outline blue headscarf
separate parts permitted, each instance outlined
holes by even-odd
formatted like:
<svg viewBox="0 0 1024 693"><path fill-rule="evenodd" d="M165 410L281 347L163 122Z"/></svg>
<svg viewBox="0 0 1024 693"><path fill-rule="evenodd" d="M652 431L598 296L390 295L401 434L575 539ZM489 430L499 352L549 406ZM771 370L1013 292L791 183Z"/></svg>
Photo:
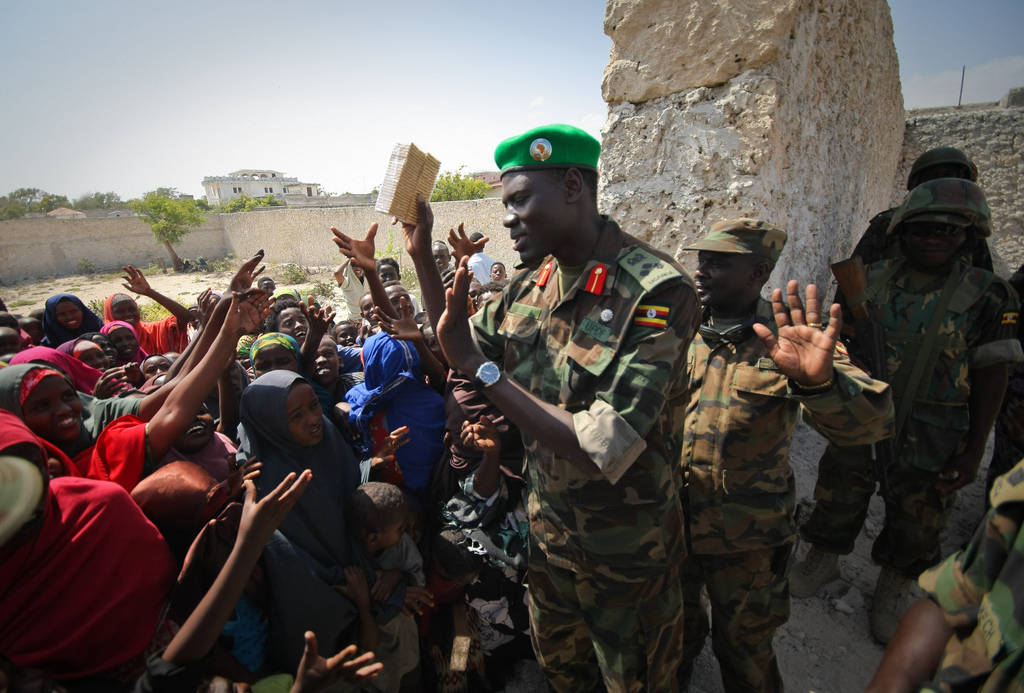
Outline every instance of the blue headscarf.
<svg viewBox="0 0 1024 693"><path fill-rule="evenodd" d="M345 522L344 505L359 483L358 462L330 420L323 418L323 439L315 446L301 446L292 438L286 415L286 400L291 389L298 383L308 383L299 375L289 371L274 371L257 378L243 391L240 408L239 461L255 457L264 464L255 482L261 498L278 486L289 473L311 469L313 479L266 547L264 555L272 592L269 647L275 665L291 670L298 666L304 647L303 632L313 630L326 644L324 650L334 652L355 638L358 612L355 605L332 588L345 582L342 569L350 565L362 565L370 585L374 582L373 565L352 545ZM404 589L397 589L391 600L375 614L381 623L398 613L404 600Z"/></svg>
<svg viewBox="0 0 1024 693"><path fill-rule="evenodd" d="M345 396L351 407L350 422L357 426L362 434L362 454L367 457L373 453L369 423L378 412L384 411L387 426L391 431L405 425L409 428L408 443L397 451L396 458L408 488L413 492L428 486L432 469L442 455L446 420L443 397L423 382L419 357L415 349L407 342L395 339L380 331L368 339L363 348L365 380L348 391Z"/></svg>
<svg viewBox="0 0 1024 693"><path fill-rule="evenodd" d="M46 335L41 344L55 348L66 342L77 338L87 333L100 331L103 324L102 319L93 312L77 297L71 294L62 293L50 297L46 300L44 313L42 319L42 327ZM82 321L78 328L72 330L60 324L56 317L56 308L58 303L65 299L74 304L82 312Z"/></svg>

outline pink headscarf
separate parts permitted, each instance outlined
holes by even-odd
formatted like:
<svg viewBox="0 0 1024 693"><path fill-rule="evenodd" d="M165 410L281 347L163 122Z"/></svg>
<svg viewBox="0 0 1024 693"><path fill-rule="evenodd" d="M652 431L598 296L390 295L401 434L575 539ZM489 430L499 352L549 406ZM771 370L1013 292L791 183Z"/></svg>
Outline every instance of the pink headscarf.
<svg viewBox="0 0 1024 693"><path fill-rule="evenodd" d="M55 366L70 377L76 390L85 394L92 395L96 383L101 376L102 372L87 365L75 358L50 347L38 346L21 351L11 359L10 364L23 364L35 362L43 362Z"/></svg>
<svg viewBox="0 0 1024 693"><path fill-rule="evenodd" d="M134 356L130 359L125 360L118 354L117 366L132 362L140 364L149 356L142 348L137 331L129 323L121 321L112 321L103 326L100 331L103 335L108 335L114 330L122 327L128 329L134 335L139 346Z"/></svg>

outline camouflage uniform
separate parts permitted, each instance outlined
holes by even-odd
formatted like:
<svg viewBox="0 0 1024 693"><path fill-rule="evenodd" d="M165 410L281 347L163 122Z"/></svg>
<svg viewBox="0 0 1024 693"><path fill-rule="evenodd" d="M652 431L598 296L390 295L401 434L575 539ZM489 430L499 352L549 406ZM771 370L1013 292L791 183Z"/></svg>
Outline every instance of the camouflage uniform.
<svg viewBox="0 0 1024 693"><path fill-rule="evenodd" d="M615 222L607 221L584 272L561 299L555 261L550 258L541 267L516 273L499 298L487 302L473 318L475 339L486 356L500 364L510 379L541 400L572 412L577 439L601 472L591 477L525 434L530 532L529 574L532 636L536 655L555 690L589 690L602 675L610 691L672 690L681 644L681 605L677 568L684 555L682 513L670 463L672 456L658 420L700 318L694 284L681 268L662 253L623 233Z"/></svg>
<svg viewBox="0 0 1024 693"><path fill-rule="evenodd" d="M1020 636L1024 629L1019 599L1024 592L1024 536L1024 460L1007 474L997 479L990 494L992 508L967 546L921 576L919 584L943 611L948 625L954 629L932 683L922 685L921 691L951 691L972 690L1024 692L1024 644Z"/></svg>
<svg viewBox="0 0 1024 693"><path fill-rule="evenodd" d="M852 365L841 346L834 355L835 386L823 394L802 395L777 368L760 338L750 328L741 342L718 339L705 327L690 346L686 372L680 374L680 396L668 402L686 484L683 503L688 532L688 555L683 567L684 621L684 667L699 655L709 626L699 603L700 587L706 583L712 608L713 642L726 691L767 691L783 689L772 646L774 631L789 619L789 592L785 569L794 540L795 483L787 458L793 430L802 408L810 424L829 439L841 443L869 443L891 435L892 407L887 384L874 380ZM760 298L755 320L777 332L771 304Z"/></svg>
<svg viewBox="0 0 1024 693"><path fill-rule="evenodd" d="M955 495L936 490L937 475L967 444L971 370L1021 360L1021 345L1014 339L1019 303L1010 286L990 272L972 267L964 253L945 276L926 275L911 269L903 257L876 263L868 268L868 290L863 298L876 310L885 332L888 371L897 413L897 463L889 474L891 493L887 501L885 527L873 545L873 561L907 577L914 577L940 560L939 534L946 524ZM868 448L829 446L819 464L819 475L815 491L816 507L801 533L819 549L834 553L850 553L866 515L875 480ZM981 190L967 181L942 179L922 184L909 194L890 223L890 230L924 212L972 217L976 227L986 228L988 213ZM944 310L933 344L929 348L924 337L937 310ZM926 369L916 392L905 391L915 364ZM906 398L907 416L899 416Z"/></svg>

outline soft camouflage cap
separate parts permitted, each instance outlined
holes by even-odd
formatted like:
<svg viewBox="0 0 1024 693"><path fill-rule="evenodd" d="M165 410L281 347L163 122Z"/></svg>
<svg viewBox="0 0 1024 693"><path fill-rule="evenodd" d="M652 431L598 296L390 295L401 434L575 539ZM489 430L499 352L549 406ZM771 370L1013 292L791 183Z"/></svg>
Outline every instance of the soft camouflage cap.
<svg viewBox="0 0 1024 693"><path fill-rule="evenodd" d="M888 235L902 233L900 227L906 223L928 221L944 224L953 224L965 227L983 237L991 236L991 213L984 194L980 187L970 181L954 178L945 178L925 182L910 191L894 214L887 231Z"/></svg>
<svg viewBox="0 0 1024 693"><path fill-rule="evenodd" d="M532 129L525 133L502 141L495 150L495 161L502 175L513 171L552 168L576 168L596 171L600 152L600 142L584 130L573 126L562 124L553 124Z"/></svg>
<svg viewBox="0 0 1024 693"><path fill-rule="evenodd" d="M751 254L766 258L773 263L777 263L788 237L784 230L770 223L747 218L721 221L714 225L702 240L683 249L730 253Z"/></svg>

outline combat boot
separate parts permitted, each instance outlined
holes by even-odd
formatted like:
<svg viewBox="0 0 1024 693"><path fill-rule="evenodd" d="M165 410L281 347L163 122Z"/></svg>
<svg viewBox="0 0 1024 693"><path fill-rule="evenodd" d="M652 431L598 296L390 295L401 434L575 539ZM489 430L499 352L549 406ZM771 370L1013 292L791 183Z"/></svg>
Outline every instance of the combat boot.
<svg viewBox="0 0 1024 693"><path fill-rule="evenodd" d="M793 597L806 598L815 595L822 586L839 578L841 574L838 563L839 554L822 550L812 545L810 550L802 561L795 566L790 576L790 592Z"/></svg>
<svg viewBox="0 0 1024 693"><path fill-rule="evenodd" d="M875 588L871 616L871 631L876 640L884 644L888 644L892 638L905 609L912 581L889 568L883 567L880 572Z"/></svg>

